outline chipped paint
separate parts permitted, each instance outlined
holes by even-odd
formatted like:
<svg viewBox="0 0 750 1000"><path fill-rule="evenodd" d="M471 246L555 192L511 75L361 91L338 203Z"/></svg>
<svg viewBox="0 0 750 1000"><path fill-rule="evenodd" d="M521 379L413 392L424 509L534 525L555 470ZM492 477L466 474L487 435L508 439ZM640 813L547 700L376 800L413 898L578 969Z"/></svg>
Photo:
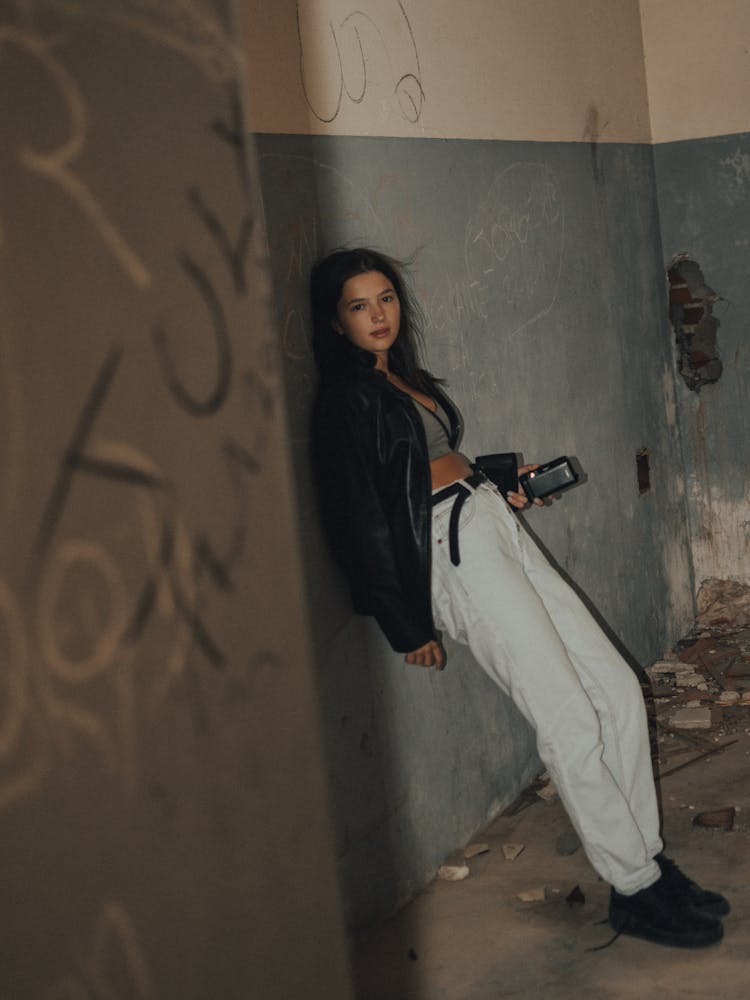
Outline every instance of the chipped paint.
<svg viewBox="0 0 750 1000"><path fill-rule="evenodd" d="M665 577L667 584L666 594L668 630L667 634L677 634L684 633L692 623L695 611L693 589L691 584L692 570L689 547L687 537L678 537L670 536L663 541L662 555Z"/></svg>
<svg viewBox="0 0 750 1000"><path fill-rule="evenodd" d="M724 200L732 207L747 200L748 194L747 188L750 183L750 154L738 148L729 156L720 159L719 186L719 191Z"/></svg>
<svg viewBox="0 0 750 1000"><path fill-rule="evenodd" d="M719 496L707 489L702 479L695 475L690 478L690 499L693 523L693 555L696 579L700 580L710 577L747 581L750 564L750 497L743 502Z"/></svg>
<svg viewBox="0 0 750 1000"><path fill-rule="evenodd" d="M674 373L670 367L665 367L662 373L661 383L662 385L662 397L664 401L664 409L667 426L672 429L677 429L677 408L675 394Z"/></svg>

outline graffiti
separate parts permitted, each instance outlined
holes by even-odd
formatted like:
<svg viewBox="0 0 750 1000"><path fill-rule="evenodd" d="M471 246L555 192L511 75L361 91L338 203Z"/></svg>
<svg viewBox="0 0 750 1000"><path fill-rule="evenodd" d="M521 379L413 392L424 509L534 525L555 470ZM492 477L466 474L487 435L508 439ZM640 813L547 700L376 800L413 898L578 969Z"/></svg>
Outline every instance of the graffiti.
<svg viewBox="0 0 750 1000"><path fill-rule="evenodd" d="M35 34L0 24L0 54L4 46L13 46L36 62L52 83L64 108L63 120L67 133L65 141L52 152L42 153L25 145L17 151L18 160L29 171L45 178L59 187L67 195L98 234L104 244L137 288L144 289L149 286L151 279L144 262L129 245L120 229L110 217L94 192L74 170L73 166L85 150L87 130L87 112L83 97L74 79L53 52L53 43Z"/></svg>
<svg viewBox="0 0 750 1000"><path fill-rule="evenodd" d="M241 362L237 345L247 334L234 317L246 314L235 307L247 301L256 221L245 156L237 150L240 108L235 88L227 93L227 118L210 124L218 155L228 156L242 200L230 223L212 207L210 194L193 185L186 190L186 203L200 222L209 246L219 252L204 255L175 246L175 267L185 284L185 297L198 299L193 328L202 361L203 390L190 384L183 361L184 330L178 335L162 319L155 319L150 340L155 376L163 395L153 403L160 415L171 411L188 441L193 420L204 425L232 406L235 419L222 421L205 439L203 461L212 471L210 482L200 485L200 473L171 471L168 456L159 462L147 447L129 440L129 426L112 418L128 388L128 346L106 345L75 414L39 513L26 578L15 592L10 581L0 578L0 653L5 664L0 702L0 811L41 791L59 756L67 760L81 753L117 780L124 795L133 798L140 784L140 728L162 708L178 684L195 689L200 670L228 672L232 641L218 625L224 604L234 598L239 573L253 557L253 483L263 471L268 455L269 435L277 414L277 373L263 351L263 330L256 363ZM188 492L197 483L215 498L214 507L197 514ZM82 512L103 508L118 512L82 531ZM193 704L193 725L205 726L202 710Z"/></svg>
<svg viewBox="0 0 750 1000"><path fill-rule="evenodd" d="M203 300L211 320L212 340L216 356L216 372L211 390L203 400L198 398L186 388L178 373L173 355L167 343L167 334L161 325L156 326L153 333L153 340L165 382L176 402L187 412L194 416L211 416L222 408L230 391L232 367L230 336L222 303L210 280L201 267L187 253L181 253L178 258L183 269Z"/></svg>
<svg viewBox="0 0 750 1000"><path fill-rule="evenodd" d="M345 96L354 105L361 104L373 82L376 52L382 53L399 113L408 122L415 123L419 120L425 96L422 84L418 50L411 24L403 4L398 0L386 4L366 2L353 10L343 3L329 2L326 11L321 10L321 5L298 0L296 7L301 79L306 102L316 118L323 123L333 122L340 113ZM323 53L315 53L316 27L322 20L327 20L328 35Z"/></svg>
<svg viewBox="0 0 750 1000"><path fill-rule="evenodd" d="M181 57L192 65L210 84L223 85L235 81L241 61L241 49L228 31L215 5L205 0L109 0L105 5L99 0L22 0L30 18L51 12L85 20L98 19L130 33Z"/></svg>
<svg viewBox="0 0 750 1000"><path fill-rule="evenodd" d="M273 219L269 221L268 237L272 259L278 262L280 299L279 310L283 352L289 361L309 364L312 357L306 291L312 265L325 245L371 245L385 247L389 245L387 229L380 214L367 193L343 172L327 163L303 156L269 153L261 157L262 166L273 173L276 190L299 189L308 174L314 174L316 191L321 204L331 206L323 228L315 216L301 210L298 200L286 198L283 204L274 205Z"/></svg>
<svg viewBox="0 0 750 1000"><path fill-rule="evenodd" d="M464 257L473 299L480 298L485 312L494 305L503 319L503 331L512 337L552 310L557 298L565 243L565 217L560 186L550 168L541 163L517 163L498 174L467 223L464 241Z"/></svg>
<svg viewBox="0 0 750 1000"><path fill-rule="evenodd" d="M21 381L10 338L5 329L5 318L2 313L3 307L0 303L0 468L2 472L0 479L0 524L9 522L16 512L21 494L23 458L25 453L25 431L22 415L22 404Z"/></svg>
<svg viewBox="0 0 750 1000"><path fill-rule="evenodd" d="M120 902L109 900L103 903L80 962L80 971L62 976L53 986L44 993L43 1000L155 1000L157 993L148 957L136 931L132 918Z"/></svg>

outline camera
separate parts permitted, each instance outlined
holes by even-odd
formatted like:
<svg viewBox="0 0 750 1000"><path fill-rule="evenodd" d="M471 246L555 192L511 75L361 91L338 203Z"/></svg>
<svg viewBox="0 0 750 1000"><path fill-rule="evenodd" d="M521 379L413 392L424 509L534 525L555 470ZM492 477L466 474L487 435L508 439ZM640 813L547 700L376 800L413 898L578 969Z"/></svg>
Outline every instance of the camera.
<svg viewBox="0 0 750 1000"><path fill-rule="evenodd" d="M567 456L561 456L540 466L534 471L527 472L520 476L519 481L521 487L529 500L540 499L547 497L573 485L579 481L579 477Z"/></svg>

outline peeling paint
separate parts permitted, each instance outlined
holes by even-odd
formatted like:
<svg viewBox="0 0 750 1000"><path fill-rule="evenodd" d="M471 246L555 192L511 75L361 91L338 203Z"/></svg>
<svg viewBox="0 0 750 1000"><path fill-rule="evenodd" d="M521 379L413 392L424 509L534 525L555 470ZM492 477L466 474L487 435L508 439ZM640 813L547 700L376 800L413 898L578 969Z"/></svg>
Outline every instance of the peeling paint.
<svg viewBox="0 0 750 1000"><path fill-rule="evenodd" d="M692 623L695 613L693 596L689 582L692 576L691 571L689 550L686 538L669 537L665 542L662 551L665 576L667 584L666 592L667 610L667 635L683 634Z"/></svg>
<svg viewBox="0 0 750 1000"><path fill-rule="evenodd" d="M703 579L711 577L747 581L750 571L750 498L740 502L713 495L706 490L705 483L694 475L689 483L694 522L692 542L696 579Z"/></svg>
<svg viewBox="0 0 750 1000"><path fill-rule="evenodd" d="M671 369L665 367L663 372L661 381L662 385L662 397L664 401L664 409L667 426L671 429L677 429L677 408L674 387L674 376Z"/></svg>
<svg viewBox="0 0 750 1000"><path fill-rule="evenodd" d="M669 316L675 335L678 352L678 371L689 389L699 392L702 386L719 381L724 367L719 357L717 338L719 321L713 314L713 305L721 298L706 284L700 266L687 254L681 253L672 260L667 272L669 283Z"/></svg>
<svg viewBox="0 0 750 1000"><path fill-rule="evenodd" d="M748 198L748 185L750 185L750 155L738 148L731 156L720 159L719 188L722 198L731 206L735 206Z"/></svg>

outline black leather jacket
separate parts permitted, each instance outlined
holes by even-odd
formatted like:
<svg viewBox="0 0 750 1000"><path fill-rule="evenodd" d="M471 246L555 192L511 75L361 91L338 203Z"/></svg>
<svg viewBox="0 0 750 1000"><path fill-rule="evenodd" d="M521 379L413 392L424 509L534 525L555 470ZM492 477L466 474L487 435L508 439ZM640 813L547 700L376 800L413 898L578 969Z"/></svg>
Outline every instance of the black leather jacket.
<svg viewBox="0 0 750 1000"><path fill-rule="evenodd" d="M331 546L348 579L354 610L375 617L395 652L411 652L436 637L431 600L431 478L424 426L411 398L389 383L383 374L368 366L355 365L321 380L313 422L315 461L322 515ZM438 390L434 393L450 418L450 448L456 449L463 431L460 415L446 395Z"/></svg>

